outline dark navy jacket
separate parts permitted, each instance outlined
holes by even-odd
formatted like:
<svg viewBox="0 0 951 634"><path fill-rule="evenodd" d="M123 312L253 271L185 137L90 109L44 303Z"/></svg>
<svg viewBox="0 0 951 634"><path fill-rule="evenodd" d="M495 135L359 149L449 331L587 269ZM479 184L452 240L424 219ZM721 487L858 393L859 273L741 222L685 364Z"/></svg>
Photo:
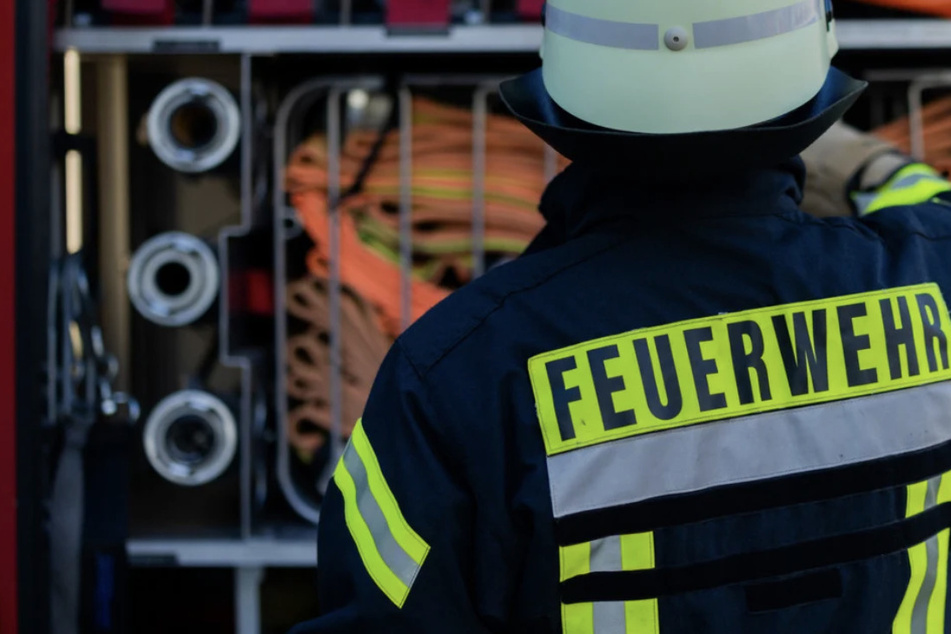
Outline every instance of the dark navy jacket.
<svg viewBox="0 0 951 634"><path fill-rule="evenodd" d="M951 199L883 210L865 219L816 219L800 212L802 165L796 163L703 185L629 182L574 165L552 182L541 207L550 225L523 257L491 271L434 308L400 338L383 364L361 423L393 499L380 505L394 509L427 546L425 557L414 571L401 607L382 590L354 539L354 523L370 523L358 479L351 509L337 484L331 486L323 508L318 540L320 617L295 629L296 633L660 632L670 634L890 633L903 618L909 632L951 632L945 625L949 518L939 477L951 468L948 440L939 424L923 423L921 444L892 453L889 437L871 449L875 459L830 464L734 485L718 481L701 490L663 488L722 449L709 442L688 465L631 459L620 478L597 480L598 465L586 465L598 487L618 488L624 503L555 517L549 457L541 427L543 404L529 374L529 359L571 346L676 323L773 307L935 283L934 292L902 297L921 299L921 321L904 299L881 300L887 324L885 339L863 333L861 315L839 301L838 321L850 387L860 385L886 344L901 377L943 379L947 363L946 314L935 314L935 293L951 294ZM652 535L648 564L565 578L566 546L632 533ZM785 322L756 317L788 334L783 352L791 386L795 369L811 366L812 391L822 392L821 378L803 346L798 326L828 317L828 311L810 308ZM608 338L607 356L587 346L604 423L627 406ZM653 624L613 623L597 607L573 629L563 625L566 605L627 600L653 607ZM578 420L580 393L567 385L581 354L546 374L557 416L574 416L579 438L590 420ZM695 339L691 360L698 391L715 398L729 379L715 376L704 339ZM911 317L927 350L912 360L896 338ZM906 407L893 426L916 425L916 411L889 399L881 408ZM758 380L753 351L732 352L734 367L747 355L753 384ZM923 407L938 407L946 396L923 392ZM575 482L572 495L584 507L585 482ZM624 497L628 487L653 490L638 499ZM780 455L788 449L778 442L763 453ZM715 419L688 428L716 430ZM916 511L913 491L927 497ZM860 414L874 418L878 405Z"/></svg>

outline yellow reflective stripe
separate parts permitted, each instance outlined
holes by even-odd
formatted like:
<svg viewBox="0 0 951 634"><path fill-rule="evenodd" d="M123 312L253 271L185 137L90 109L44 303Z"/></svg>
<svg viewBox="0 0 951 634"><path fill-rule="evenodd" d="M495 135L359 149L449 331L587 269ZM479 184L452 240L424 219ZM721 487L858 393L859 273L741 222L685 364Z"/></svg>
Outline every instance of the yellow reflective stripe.
<svg viewBox="0 0 951 634"><path fill-rule="evenodd" d="M636 601L595 603L562 604L561 609L564 634L659 634L658 600L654 599ZM619 561L609 561L599 554L601 563L606 566L606 570L641 570L653 568L655 564L654 539L653 533L640 533L607 538L598 541L619 540ZM561 581L601 570L592 570L593 551L591 542L559 547ZM621 611L617 619L613 617L615 608Z"/></svg>
<svg viewBox="0 0 951 634"><path fill-rule="evenodd" d="M622 565L624 570L630 571L651 569L655 567L654 536L652 532L622 535L621 540Z"/></svg>
<svg viewBox="0 0 951 634"><path fill-rule="evenodd" d="M590 572L590 558L591 550L589 542L559 547L560 563L560 577L561 581ZM593 603L579 603L577 604L562 604L561 609L564 634L594 634L594 608Z"/></svg>
<svg viewBox="0 0 951 634"><path fill-rule="evenodd" d="M945 634L945 621L948 586L949 540L951 532L947 528L938 535L938 565L937 576L933 595L930 602L928 612L928 634L934 633ZM939 504L951 502L951 474L946 474L942 476L937 502Z"/></svg>
<svg viewBox="0 0 951 634"><path fill-rule="evenodd" d="M655 598L650 600L636 601L629 601L625 603L626 634L660 634L659 623L658 602Z"/></svg>
<svg viewBox="0 0 951 634"><path fill-rule="evenodd" d="M548 456L616 440L704 423L887 392L951 380L949 353L951 321L939 286L931 283L734 312L634 330L539 354L529 360L528 366L539 422Z"/></svg>
<svg viewBox="0 0 951 634"><path fill-rule="evenodd" d="M935 587L928 608L927 634L944 634L945 614L948 586L949 529L944 529L938 536L938 557Z"/></svg>
<svg viewBox="0 0 951 634"><path fill-rule="evenodd" d="M642 570L655 568L654 533L650 532L621 536L622 561L624 570ZM625 602L626 634L659 634L660 630L659 624L658 599Z"/></svg>
<svg viewBox="0 0 951 634"><path fill-rule="evenodd" d="M367 572L384 594L398 607L402 607L429 551L429 545L409 526L381 472L379 464L363 428L362 420L357 422L349 444L334 473L334 479L343 496L345 520Z"/></svg>
<svg viewBox="0 0 951 634"><path fill-rule="evenodd" d="M921 204L929 201L939 194L951 191L951 184L942 175L932 168L923 164L915 164L903 168L884 185L874 192L856 193L852 196L859 214L863 216L891 207Z"/></svg>
<svg viewBox="0 0 951 634"><path fill-rule="evenodd" d="M359 554L368 573L375 583L392 602L400 607L404 604L410 589L386 565L375 544L371 530L361 516L357 507L357 494L355 485L342 460L335 470L334 479L343 496L346 525L357 547Z"/></svg>
<svg viewBox="0 0 951 634"><path fill-rule="evenodd" d="M947 583L949 542L949 530L945 529L938 534L908 549L910 572L909 583L893 624L892 634L944 634L945 609L948 587ZM906 517L911 517L943 503L951 501L951 476L947 473L941 477L909 485L906 494Z"/></svg>
<svg viewBox="0 0 951 634"><path fill-rule="evenodd" d="M921 513L925 510L928 482L924 481L907 486L906 517L909 518Z"/></svg>
<svg viewBox="0 0 951 634"><path fill-rule="evenodd" d="M398 504L383 475L376 456L367 438L360 419L357 423L351 437L351 441L367 470L370 491L382 510L390 530L397 542L403 549L418 565L422 565L429 550L429 545L410 527L402 513Z"/></svg>
<svg viewBox="0 0 951 634"><path fill-rule="evenodd" d="M562 614L563 630L563 634L596 634L594 631L594 603L580 603L578 604L562 604L561 608Z"/></svg>
<svg viewBox="0 0 951 634"><path fill-rule="evenodd" d="M909 549L908 553L911 573L907 589L893 624L893 634L911 634L912 613L925 576L926 564L926 553L925 544L921 543ZM911 517L918 514L924 510L927 487L927 481L907 486L906 497L906 517Z"/></svg>
<svg viewBox="0 0 951 634"><path fill-rule="evenodd" d="M590 558L591 548L590 542L584 542L584 543L561 547L560 550L561 563L560 568L560 581L564 581L570 578L586 574L590 571Z"/></svg>

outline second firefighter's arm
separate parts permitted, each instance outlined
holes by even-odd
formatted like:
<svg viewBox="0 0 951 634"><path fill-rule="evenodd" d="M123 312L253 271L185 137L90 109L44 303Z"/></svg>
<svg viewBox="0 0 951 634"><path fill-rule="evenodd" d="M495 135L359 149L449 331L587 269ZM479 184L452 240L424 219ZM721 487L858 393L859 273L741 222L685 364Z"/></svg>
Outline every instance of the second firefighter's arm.
<svg viewBox="0 0 951 634"><path fill-rule="evenodd" d="M318 532L318 588L320 617L293 630L294 634L435 633L485 634L489 631L479 617L470 581L473 558L479 556L472 547L473 503L443 443L447 440L430 407L428 396L419 377L396 343L382 365L365 410L337 467L322 508Z"/></svg>
<svg viewBox="0 0 951 634"><path fill-rule="evenodd" d="M905 155L894 146L868 133L864 133L840 122L831 129L801 155L807 171L803 210L815 216L824 217L853 215L863 217L889 207L921 204L939 196L947 198L951 185L944 176L932 168Z"/></svg>

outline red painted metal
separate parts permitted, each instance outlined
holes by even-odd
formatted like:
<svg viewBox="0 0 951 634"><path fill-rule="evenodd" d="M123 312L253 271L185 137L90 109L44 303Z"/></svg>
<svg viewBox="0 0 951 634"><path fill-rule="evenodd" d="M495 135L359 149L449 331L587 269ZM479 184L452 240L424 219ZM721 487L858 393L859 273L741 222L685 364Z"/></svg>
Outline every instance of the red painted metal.
<svg viewBox="0 0 951 634"><path fill-rule="evenodd" d="M252 23L308 23L314 20L314 0L249 0L248 11L248 20Z"/></svg>
<svg viewBox="0 0 951 634"><path fill-rule="evenodd" d="M164 12L169 4L175 4L167 0L102 0L102 7L104 10L138 14L156 14Z"/></svg>
<svg viewBox="0 0 951 634"><path fill-rule="evenodd" d="M17 497L16 460L15 282L14 267L15 239L15 139L16 135L14 90L15 84L15 0L0 0L0 634L14 634L18 631L17 598L17 522L16 501Z"/></svg>
<svg viewBox="0 0 951 634"><path fill-rule="evenodd" d="M170 25L174 23L175 17L175 0L102 0L102 9L111 13L111 21L116 24L149 24Z"/></svg>
<svg viewBox="0 0 951 634"><path fill-rule="evenodd" d="M540 20L544 4L544 0L518 0L517 11L522 18L532 20Z"/></svg>
<svg viewBox="0 0 951 634"><path fill-rule="evenodd" d="M274 315L274 289L270 273L264 270L248 269L248 270L232 272L229 281L229 304L232 311L236 313L269 316Z"/></svg>
<svg viewBox="0 0 951 634"><path fill-rule="evenodd" d="M450 17L450 0L388 0L387 5L386 22L388 26L398 28L420 28L427 29L448 27Z"/></svg>

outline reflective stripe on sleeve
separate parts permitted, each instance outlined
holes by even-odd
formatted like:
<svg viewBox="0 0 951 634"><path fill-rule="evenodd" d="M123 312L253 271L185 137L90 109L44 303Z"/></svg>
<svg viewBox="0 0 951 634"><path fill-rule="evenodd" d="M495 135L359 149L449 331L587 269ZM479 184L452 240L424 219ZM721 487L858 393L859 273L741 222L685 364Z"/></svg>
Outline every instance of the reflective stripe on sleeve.
<svg viewBox="0 0 951 634"><path fill-rule="evenodd" d="M588 542L560 547L560 581L594 572L613 572L652 569L655 565L653 532L626 535L612 536ZM611 601L562 605L563 634L660 634L657 599L647 599L635 601Z"/></svg>
<svg viewBox="0 0 951 634"><path fill-rule="evenodd" d="M925 164L914 164L903 168L884 185L875 191L852 194L853 203L859 216L865 216L886 208L922 204L928 202L940 194L951 191L951 183L935 170Z"/></svg>
<svg viewBox="0 0 951 634"><path fill-rule="evenodd" d="M911 574L906 592L893 624L892 634L944 634L945 611L947 588L949 530L946 529L909 549L908 554ZM912 517L951 500L951 476L945 475L907 486L906 517Z"/></svg>
<svg viewBox="0 0 951 634"><path fill-rule="evenodd" d="M357 423L347 448L334 473L334 479L343 496L345 509L345 521L367 571L376 584L395 605L402 608L429 551L429 546L407 523L383 475L374 452L364 431L361 420Z"/></svg>

